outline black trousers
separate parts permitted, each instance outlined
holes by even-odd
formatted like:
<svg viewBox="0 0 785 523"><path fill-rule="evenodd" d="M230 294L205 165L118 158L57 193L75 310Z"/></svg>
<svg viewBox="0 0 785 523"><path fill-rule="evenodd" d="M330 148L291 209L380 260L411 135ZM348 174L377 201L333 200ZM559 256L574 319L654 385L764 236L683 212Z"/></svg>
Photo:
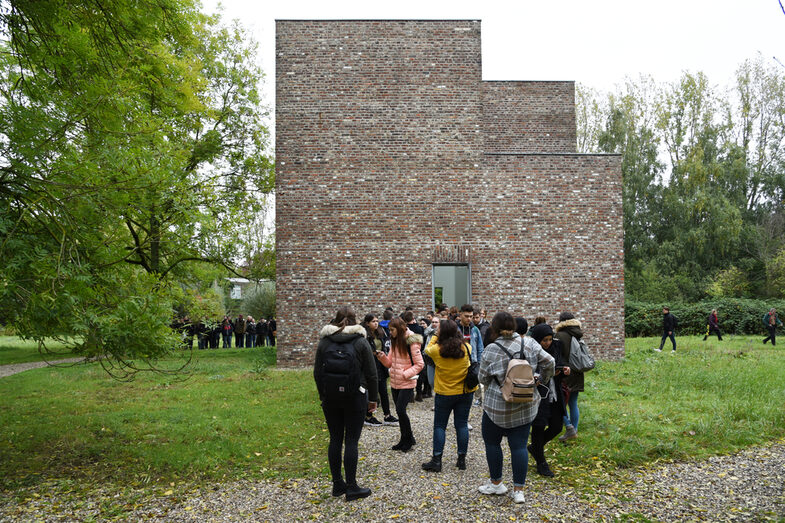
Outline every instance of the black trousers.
<svg viewBox="0 0 785 523"><path fill-rule="evenodd" d="M392 396L395 404L397 417L399 418L399 425L402 441L413 437L410 418L408 417L407 410L407 405L413 400L414 394L414 389L397 389L391 388Z"/></svg>
<svg viewBox="0 0 785 523"><path fill-rule="evenodd" d="M378 392L381 406L385 417L391 415L390 402L388 391L388 376L383 377L378 379Z"/></svg>
<svg viewBox="0 0 785 523"><path fill-rule="evenodd" d="M328 459L333 483L344 481L341 473L342 457L343 452L343 466L345 474L345 481L347 485L356 485L356 475L358 460L358 445L367 409L367 399L363 396L358 395L356 399L344 404L330 404L326 401L321 404L330 436L328 451Z"/></svg>
<svg viewBox="0 0 785 523"><path fill-rule="evenodd" d="M772 326L771 325L767 326L769 332L769 336L764 339L763 341L765 344L765 342L770 340L772 344L772 345L776 345L776 325Z"/></svg>
<svg viewBox="0 0 785 523"><path fill-rule="evenodd" d="M671 340L673 347L674 352L676 349L676 345L675 336L673 331L671 331L670 335L666 332L663 333L660 346L659 348L661 351L663 347L667 338L671 338L669 339Z"/></svg>
<svg viewBox="0 0 785 523"><path fill-rule="evenodd" d="M546 444L560 434L563 428L563 417L564 409L559 403L550 403L547 420L547 426L541 423L538 423L539 419L532 423L531 431L532 449L533 456L537 462L545 461L544 452L544 448Z"/></svg>
<svg viewBox="0 0 785 523"><path fill-rule="evenodd" d="M721 332L718 326L713 328L709 325L708 327L707 325L707 333L703 340L706 340L712 333L716 333L717 336L720 342L722 339Z"/></svg>

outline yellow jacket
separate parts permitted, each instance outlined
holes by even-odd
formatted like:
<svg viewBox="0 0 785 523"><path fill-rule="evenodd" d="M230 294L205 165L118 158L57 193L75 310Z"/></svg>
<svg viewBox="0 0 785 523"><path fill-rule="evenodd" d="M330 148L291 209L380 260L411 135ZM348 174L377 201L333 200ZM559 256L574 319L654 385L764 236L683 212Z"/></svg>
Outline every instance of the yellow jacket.
<svg viewBox="0 0 785 523"><path fill-rule="evenodd" d="M434 386L434 390L437 394L450 396L463 394L475 391L478 387L468 390L464 390L464 381L470 362L470 358L465 356L462 358L444 358L439 354L438 337L435 333L431 338L425 352L434 362L436 367ZM468 343L464 343L463 347L467 354L471 355L471 347Z"/></svg>

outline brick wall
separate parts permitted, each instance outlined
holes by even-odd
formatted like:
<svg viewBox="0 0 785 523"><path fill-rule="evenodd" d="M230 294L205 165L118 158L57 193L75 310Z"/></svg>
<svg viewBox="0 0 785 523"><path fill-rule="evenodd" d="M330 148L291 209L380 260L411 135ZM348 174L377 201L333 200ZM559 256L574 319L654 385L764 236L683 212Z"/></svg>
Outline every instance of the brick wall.
<svg viewBox="0 0 785 523"><path fill-rule="evenodd" d="M482 86L479 21L474 20L444 21L277 21L276 120L276 205L278 352L280 365L293 366L311 363L319 328L330 320L339 305L352 304L360 317L370 311L380 314L384 307L412 305L421 313L431 308L431 264L445 256L461 256L471 263L473 298L493 311L503 306L532 317L541 312L550 316L569 306L596 326L586 330L605 356L616 357L623 348L623 306L620 167L618 157L571 155L484 155L484 133L495 128L483 116L483 98L492 90L495 103L513 95ZM533 247L563 239L565 249L574 249L591 230L595 233L579 271L557 259L534 251ZM557 84L560 104L572 96L570 82L536 82L517 90L518 95L537 84L536 95L527 98L531 112L549 96L538 85ZM540 151L549 151L559 143L545 133L546 125L569 126L569 114L530 128L540 141ZM570 195L570 202L548 214L531 202L557 200L556 194ZM568 151L575 151L574 129ZM609 337L599 332L619 331ZM515 143L507 134L503 143ZM503 113L497 104L492 114Z"/></svg>
<svg viewBox="0 0 785 523"><path fill-rule="evenodd" d="M487 81L482 83L483 97L483 123L484 151L491 152L540 153L538 152L576 152L576 124L574 90L574 82L522 81Z"/></svg>

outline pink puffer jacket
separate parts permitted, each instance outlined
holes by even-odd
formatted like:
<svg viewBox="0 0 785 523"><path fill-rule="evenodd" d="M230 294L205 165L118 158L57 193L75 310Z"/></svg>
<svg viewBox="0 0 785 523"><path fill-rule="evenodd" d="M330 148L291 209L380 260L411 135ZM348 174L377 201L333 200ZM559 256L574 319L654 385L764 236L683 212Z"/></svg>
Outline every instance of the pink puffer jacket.
<svg viewBox="0 0 785 523"><path fill-rule="evenodd" d="M422 337L408 330L406 340L411 352L411 361L408 354L400 355L395 351L391 349L390 354L378 353L378 358L381 363L390 370L390 386L395 389L414 389L418 380L411 378L419 374L424 367L424 363L421 353Z"/></svg>

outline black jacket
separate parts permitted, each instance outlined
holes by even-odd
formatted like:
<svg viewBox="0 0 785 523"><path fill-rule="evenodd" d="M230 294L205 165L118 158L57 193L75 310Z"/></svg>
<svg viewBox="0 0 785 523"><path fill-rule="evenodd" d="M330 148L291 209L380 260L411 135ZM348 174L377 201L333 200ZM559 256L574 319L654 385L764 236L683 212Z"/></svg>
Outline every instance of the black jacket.
<svg viewBox="0 0 785 523"><path fill-rule="evenodd" d="M675 332L676 326L676 319L674 315L669 312L663 316L663 333L671 332Z"/></svg>
<svg viewBox="0 0 785 523"><path fill-rule="evenodd" d="M323 385L322 364L323 352L329 344L330 340L339 343L353 342L356 353L359 360L362 373L362 380L361 384L368 392L368 399L372 402L378 402L378 381L376 369L376 360L366 338L366 329L359 325L346 326L342 331L338 332L339 328L332 325L326 325L321 331L314 364L314 378L320 398L324 402L322 395Z"/></svg>
<svg viewBox="0 0 785 523"><path fill-rule="evenodd" d="M576 319L570 319L562 322L556 325L554 336L554 340L558 340L561 346L562 357L564 361L569 361L572 338L582 339L583 333L580 322ZM570 375L563 378L562 380L572 392L584 392L584 373L571 370Z"/></svg>

